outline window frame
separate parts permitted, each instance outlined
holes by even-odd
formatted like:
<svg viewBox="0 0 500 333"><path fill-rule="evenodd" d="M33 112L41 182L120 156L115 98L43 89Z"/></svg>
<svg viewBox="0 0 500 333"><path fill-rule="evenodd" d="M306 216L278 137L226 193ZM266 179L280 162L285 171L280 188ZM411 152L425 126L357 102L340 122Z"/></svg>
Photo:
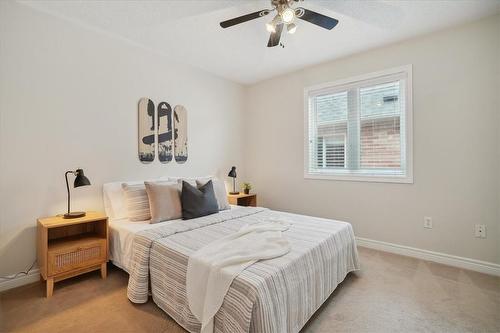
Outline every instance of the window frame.
<svg viewBox="0 0 500 333"><path fill-rule="evenodd" d="M413 183L413 125L412 64L370 73L326 83L307 87L304 90L304 179L310 179L354 181L381 182L388 183ZM310 98L327 93L335 93L356 87L356 89L385 82L391 78L402 74L406 75L405 94L405 112L404 116L405 120L405 147L401 147L405 150L405 159L406 173L401 175L385 174L383 170L353 170L345 169L327 170L311 173L309 170L310 157L309 132L309 122Z"/></svg>

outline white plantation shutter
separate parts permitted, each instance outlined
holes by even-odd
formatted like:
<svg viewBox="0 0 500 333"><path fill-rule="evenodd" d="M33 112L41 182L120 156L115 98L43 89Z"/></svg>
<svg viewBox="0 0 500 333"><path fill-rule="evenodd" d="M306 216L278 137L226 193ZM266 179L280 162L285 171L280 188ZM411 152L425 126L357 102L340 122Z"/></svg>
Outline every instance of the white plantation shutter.
<svg viewBox="0 0 500 333"><path fill-rule="evenodd" d="M408 136L411 130L411 68L406 67L402 69L398 69L320 87L306 90L306 97L308 101L306 110L307 132L305 146L306 152L305 177L362 180L412 182L411 168L409 168L411 157Z"/></svg>

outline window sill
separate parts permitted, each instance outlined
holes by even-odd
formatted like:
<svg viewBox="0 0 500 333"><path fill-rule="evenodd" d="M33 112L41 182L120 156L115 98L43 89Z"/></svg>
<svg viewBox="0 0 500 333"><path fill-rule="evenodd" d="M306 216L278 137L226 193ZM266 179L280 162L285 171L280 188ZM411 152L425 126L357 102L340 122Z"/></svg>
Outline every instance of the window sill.
<svg viewBox="0 0 500 333"><path fill-rule="evenodd" d="M328 180L343 181L370 182L393 183L413 184L413 176L403 175L390 176L386 175L360 174L332 174L316 173L312 173L304 172L304 179Z"/></svg>

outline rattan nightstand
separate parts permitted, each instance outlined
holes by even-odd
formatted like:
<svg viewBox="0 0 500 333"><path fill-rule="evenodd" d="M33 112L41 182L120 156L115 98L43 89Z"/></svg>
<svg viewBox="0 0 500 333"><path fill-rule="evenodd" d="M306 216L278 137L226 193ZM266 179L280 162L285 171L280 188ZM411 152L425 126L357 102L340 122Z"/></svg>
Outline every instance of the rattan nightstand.
<svg viewBox="0 0 500 333"><path fill-rule="evenodd" d="M84 273L100 269L102 279L106 278L107 273L106 266L108 259L108 218L103 213L95 212L87 212L85 217L70 219L65 219L61 216L57 216L38 219L37 246L37 257L41 276L46 282L47 297L52 297L54 283Z"/></svg>

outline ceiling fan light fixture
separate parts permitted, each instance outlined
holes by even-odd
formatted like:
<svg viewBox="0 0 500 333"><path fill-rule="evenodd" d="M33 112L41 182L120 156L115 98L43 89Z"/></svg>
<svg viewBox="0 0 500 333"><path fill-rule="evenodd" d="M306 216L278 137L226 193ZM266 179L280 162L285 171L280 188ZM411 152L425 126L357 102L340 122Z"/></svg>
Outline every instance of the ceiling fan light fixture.
<svg viewBox="0 0 500 333"><path fill-rule="evenodd" d="M295 17L295 12L292 8L288 7L287 6L280 14L282 19L285 24L289 24L292 23Z"/></svg>
<svg viewBox="0 0 500 333"><path fill-rule="evenodd" d="M274 33L276 30L276 26L272 23L274 22L269 22L267 23L266 24L266 30L271 33Z"/></svg>
<svg viewBox="0 0 500 333"><path fill-rule="evenodd" d="M276 15L271 22L266 23L266 28L268 32L275 33L276 31L276 26L281 23L281 19L280 15Z"/></svg>
<svg viewBox="0 0 500 333"><path fill-rule="evenodd" d="M269 15L273 13L274 17L270 22L266 23L266 29L270 34L267 47L275 47L279 45L284 46L280 41L285 25L289 34L294 34L298 26L293 22L297 19L303 20L320 27L329 30L333 29L339 22L337 19L300 7L292 8L297 2L304 0L270 0L272 8L260 10L255 12L240 16L220 22L219 25L224 29Z"/></svg>

